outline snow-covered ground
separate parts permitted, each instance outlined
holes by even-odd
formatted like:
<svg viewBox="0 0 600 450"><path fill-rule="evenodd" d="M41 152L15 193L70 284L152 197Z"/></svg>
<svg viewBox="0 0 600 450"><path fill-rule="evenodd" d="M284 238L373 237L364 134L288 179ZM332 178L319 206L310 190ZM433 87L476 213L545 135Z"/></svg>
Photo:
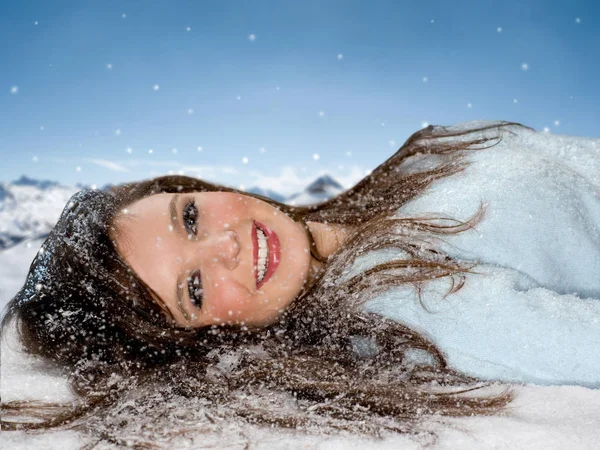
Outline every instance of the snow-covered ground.
<svg viewBox="0 0 600 450"><path fill-rule="evenodd" d="M371 448L384 449L415 449L424 447L442 449L600 449L600 390L571 386L544 387L532 385L514 386L518 396L503 416L431 420L422 425L423 431L433 431L438 439L432 443L426 435L414 437L396 435L378 439L343 435L327 436L232 424L206 429L201 426L173 438L166 447L171 448L218 448L241 449L247 448L266 449L276 448L355 449ZM0 208L0 231L18 237L0 253L0 305L2 309L23 284L30 263L43 241L35 236L46 233L75 188L50 187L45 190L38 187L3 185L4 209ZM14 343L10 339L2 343L1 378L0 386L3 402L26 395L40 399L59 399L68 397L62 378L32 370L36 364L16 353ZM38 433L4 432L0 441L0 449L22 449L39 448L64 450L79 448L92 443L89 437L74 431L61 430ZM295 196L296 200L308 198L305 192ZM106 448L108 443L93 448ZM336 188L329 185L324 191ZM38 225L26 226L31 221Z"/></svg>

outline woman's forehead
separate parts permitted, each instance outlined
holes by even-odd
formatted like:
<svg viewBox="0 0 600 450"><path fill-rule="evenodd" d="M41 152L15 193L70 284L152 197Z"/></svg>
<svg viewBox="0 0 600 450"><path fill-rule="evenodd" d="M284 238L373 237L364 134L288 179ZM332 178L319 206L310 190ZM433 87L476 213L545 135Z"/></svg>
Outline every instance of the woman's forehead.
<svg viewBox="0 0 600 450"><path fill-rule="evenodd" d="M165 193L160 193L145 197L134 202L121 210L120 215L130 216L132 215L136 216L145 215L152 213L159 213L165 215L169 212L164 207L161 211L161 206L167 205L169 201L175 194Z"/></svg>
<svg viewBox="0 0 600 450"><path fill-rule="evenodd" d="M167 194L157 194L156 196L148 197L129 206L128 211L121 211L120 216L115 228L115 242L117 250L130 268L162 298L167 298L170 292L169 288L174 277L175 264L181 252L181 243L169 227L168 200L171 195Z"/></svg>

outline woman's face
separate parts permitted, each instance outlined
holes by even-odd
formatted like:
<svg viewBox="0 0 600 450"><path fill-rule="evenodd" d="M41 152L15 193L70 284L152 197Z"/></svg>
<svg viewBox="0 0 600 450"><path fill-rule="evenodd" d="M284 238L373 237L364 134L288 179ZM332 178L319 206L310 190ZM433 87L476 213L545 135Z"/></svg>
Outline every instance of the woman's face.
<svg viewBox="0 0 600 450"><path fill-rule="evenodd" d="M278 209L261 200L240 194L224 192L203 192L179 194L160 194L149 196L127 207L115 220L115 239L119 253L142 280L159 295L169 316L181 327L202 327L215 324L229 324L253 326L264 326L274 321L299 293L307 280L311 257L309 240L302 225L295 222Z"/></svg>

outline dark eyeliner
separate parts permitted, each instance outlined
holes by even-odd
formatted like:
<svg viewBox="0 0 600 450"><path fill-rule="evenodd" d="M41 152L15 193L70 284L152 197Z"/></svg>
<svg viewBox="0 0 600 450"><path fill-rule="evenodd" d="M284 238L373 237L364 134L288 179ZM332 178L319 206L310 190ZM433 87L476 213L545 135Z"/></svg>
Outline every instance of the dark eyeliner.
<svg viewBox="0 0 600 450"><path fill-rule="evenodd" d="M186 200L185 205L183 209L183 223L185 228L189 235L197 235L198 227L198 210L193 197Z"/></svg>
<svg viewBox="0 0 600 450"><path fill-rule="evenodd" d="M194 197L190 197L185 200L182 217L184 226L188 234L188 237L197 235L198 231L198 209L196 205ZM203 289L202 287L200 271L196 270L188 277L187 284L190 301L196 308L200 309L202 306L202 295Z"/></svg>
<svg viewBox="0 0 600 450"><path fill-rule="evenodd" d="M202 294L203 290L202 285L200 273L199 271L194 271L188 279L188 293L192 304L199 309L202 307Z"/></svg>

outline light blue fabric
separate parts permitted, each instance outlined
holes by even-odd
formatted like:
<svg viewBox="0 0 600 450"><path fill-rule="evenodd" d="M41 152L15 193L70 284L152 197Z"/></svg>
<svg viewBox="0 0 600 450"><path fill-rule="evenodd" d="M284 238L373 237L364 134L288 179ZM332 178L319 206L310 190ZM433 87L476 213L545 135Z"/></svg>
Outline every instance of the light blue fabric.
<svg viewBox="0 0 600 450"><path fill-rule="evenodd" d="M552 136L516 128L504 133L502 143L496 147L471 153L468 158L471 164L464 172L434 182L425 193L398 210L397 216L410 217L438 212L464 221L474 214L481 202L487 203L486 215L476 229L445 237L441 248L455 258L480 262L474 274L468 274L463 289L443 299L449 287L449 279L443 279L430 283L422 296L428 311L420 304L412 287L398 287L379 295L367 303L365 308L393 319L429 337L446 356L450 366L464 373L485 379L548 385L571 384L600 388L600 140ZM406 257L393 249L363 254L351 268L347 277L394 257ZM440 160L417 155L411 163L416 171L434 165Z"/></svg>

